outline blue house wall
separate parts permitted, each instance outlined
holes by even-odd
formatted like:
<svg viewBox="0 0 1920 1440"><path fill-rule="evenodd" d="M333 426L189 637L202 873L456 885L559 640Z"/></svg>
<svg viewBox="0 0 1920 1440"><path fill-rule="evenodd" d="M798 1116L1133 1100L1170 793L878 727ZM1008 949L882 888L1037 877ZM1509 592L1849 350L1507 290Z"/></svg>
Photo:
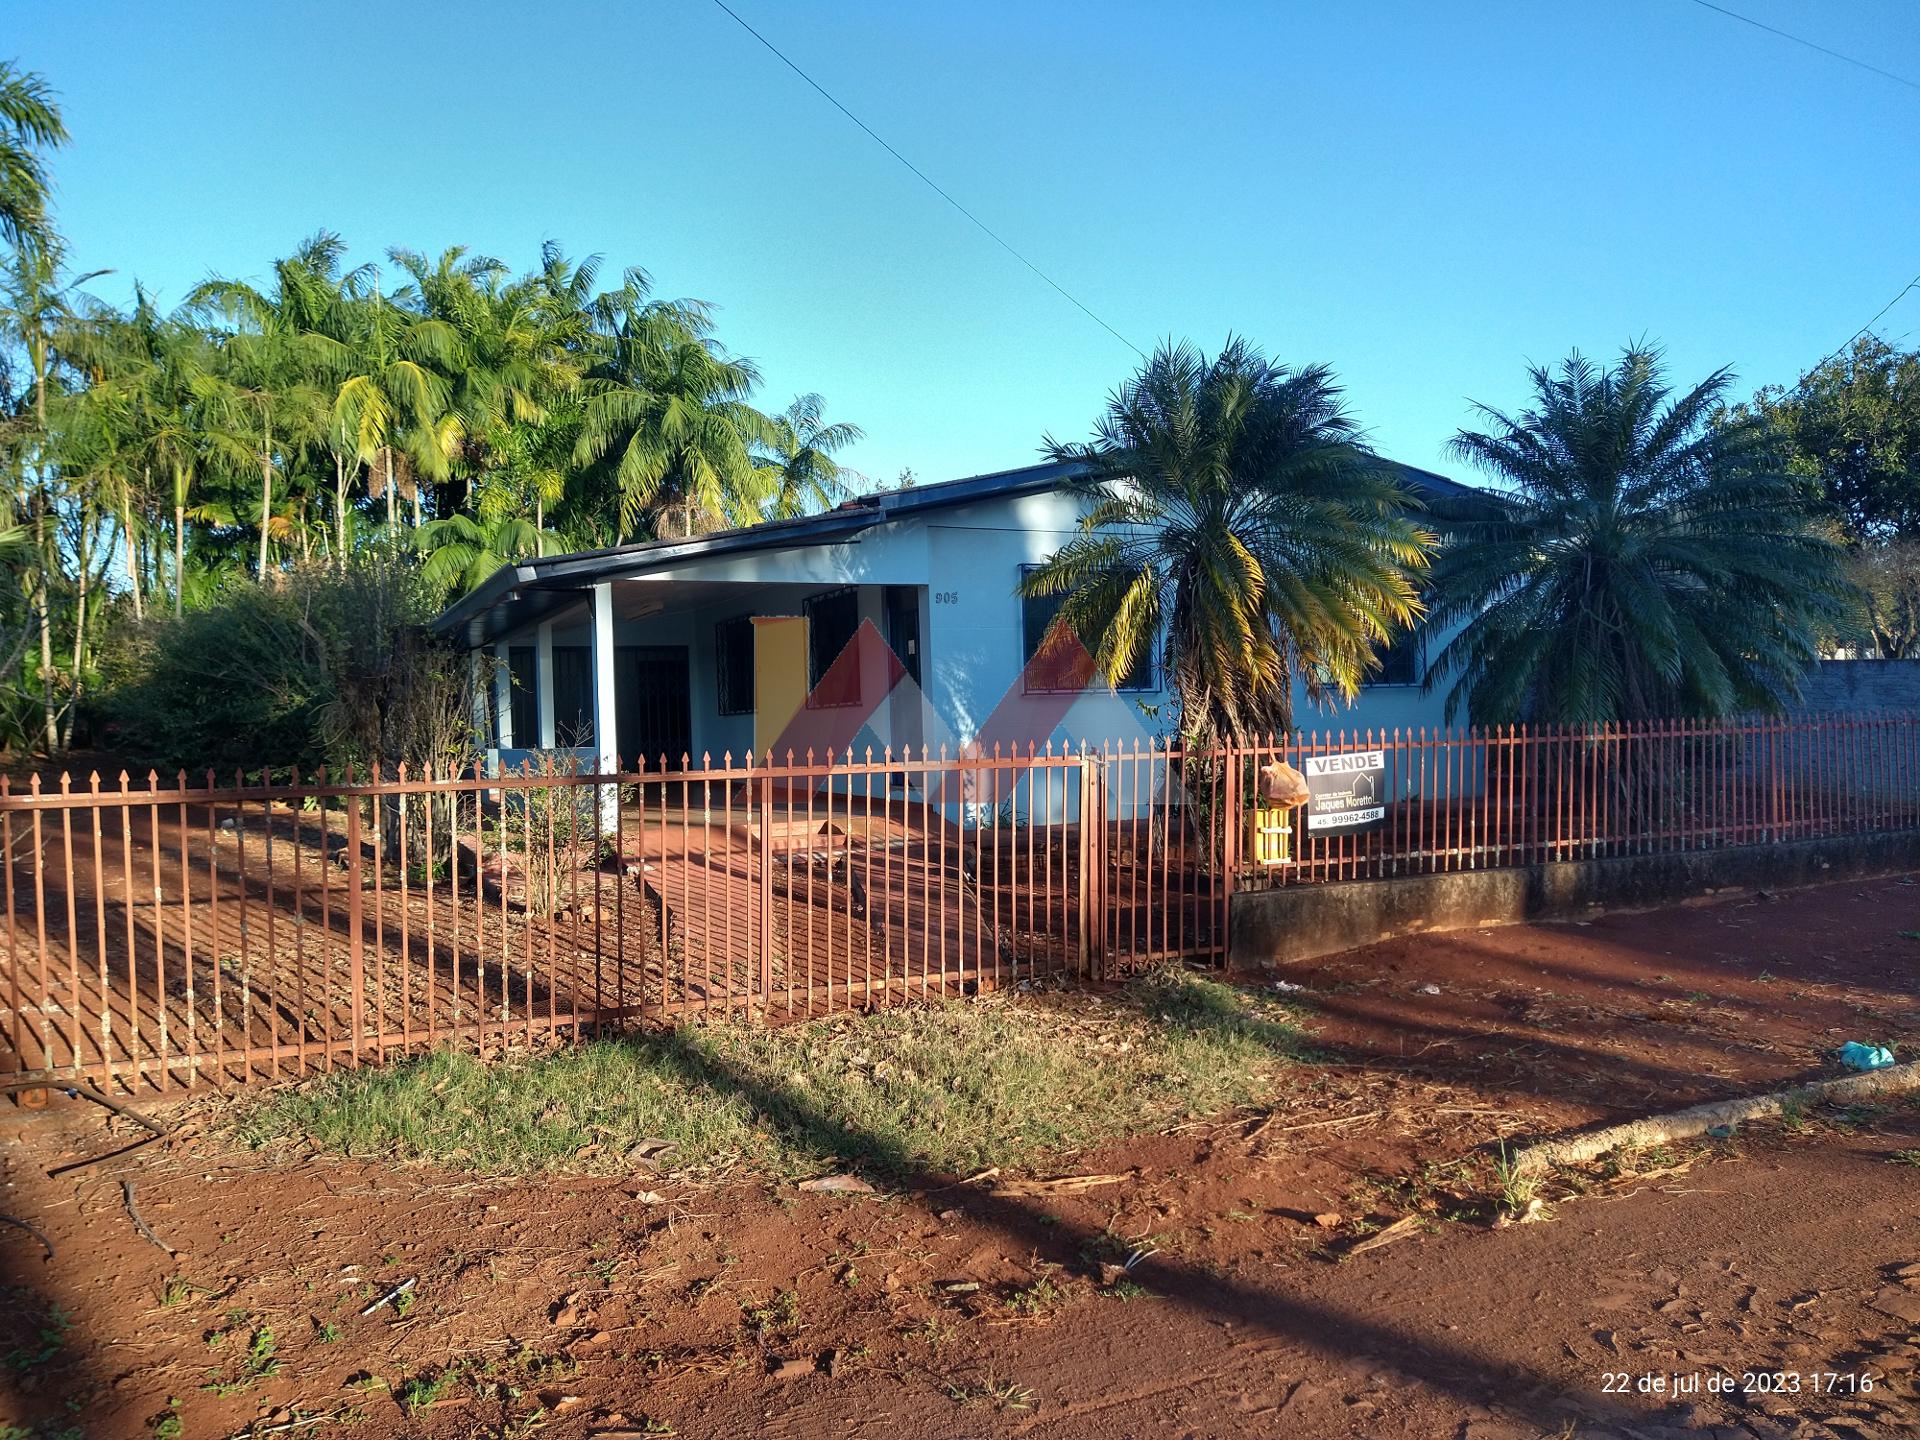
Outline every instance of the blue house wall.
<svg viewBox="0 0 1920 1440"><path fill-rule="evenodd" d="M884 586L911 586L919 593L924 690L932 712L945 728L921 736L933 746L966 744L978 735L1002 697L1019 685L1024 663L1022 605L1016 589L1023 566L1042 563L1077 532L1084 500L1059 489L986 497L970 503L910 511L842 539L819 540L747 553L699 556L614 581L617 610L658 612L615 620L617 645L684 646L688 653L692 756L741 758L754 744L753 716L720 714L715 625L738 615L800 615L808 597L846 586L857 587L859 616L885 633ZM1156 652L1152 690L1117 693L1100 688L1065 703L1051 734L1029 737L1058 747L1133 742L1168 733L1175 717ZM1295 723L1303 729L1403 730L1444 724L1444 699L1409 685L1367 685L1351 706L1328 710L1312 706L1302 689L1296 696ZM590 644L585 602L552 618L555 645ZM864 728L854 749L898 743L883 708ZM532 644L532 626L504 634L506 644Z"/></svg>

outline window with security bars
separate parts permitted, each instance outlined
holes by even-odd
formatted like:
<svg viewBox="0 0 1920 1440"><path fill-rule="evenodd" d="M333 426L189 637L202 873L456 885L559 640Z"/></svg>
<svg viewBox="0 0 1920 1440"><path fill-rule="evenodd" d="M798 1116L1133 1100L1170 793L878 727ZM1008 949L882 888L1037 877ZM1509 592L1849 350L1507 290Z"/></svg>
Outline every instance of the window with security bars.
<svg viewBox="0 0 1920 1440"><path fill-rule="evenodd" d="M1049 638L1067 597L1063 594L1022 597L1022 652L1024 687L1027 692L1075 691L1086 688L1086 665L1077 646L1061 635L1049 647ZM1152 648L1149 644L1116 689L1123 692L1152 691L1155 687ZM1023 575L1041 567L1022 566ZM1042 657L1038 665L1033 663L1037 655Z"/></svg>
<svg viewBox="0 0 1920 1440"><path fill-rule="evenodd" d="M859 668L848 649L858 628L858 591L850 587L813 596L804 602L803 610L809 623L809 692L807 703L811 709L856 705L861 700ZM847 663L836 668L836 662L847 653Z"/></svg>
<svg viewBox="0 0 1920 1440"><path fill-rule="evenodd" d="M755 671L754 630L751 616L743 615L718 622L715 628L718 710L723 715L752 714L755 703Z"/></svg>
<svg viewBox="0 0 1920 1440"><path fill-rule="evenodd" d="M1416 686L1421 682L1424 665L1424 637L1419 631L1401 633L1394 642L1379 653L1380 667L1365 678L1364 684L1375 687L1390 686Z"/></svg>

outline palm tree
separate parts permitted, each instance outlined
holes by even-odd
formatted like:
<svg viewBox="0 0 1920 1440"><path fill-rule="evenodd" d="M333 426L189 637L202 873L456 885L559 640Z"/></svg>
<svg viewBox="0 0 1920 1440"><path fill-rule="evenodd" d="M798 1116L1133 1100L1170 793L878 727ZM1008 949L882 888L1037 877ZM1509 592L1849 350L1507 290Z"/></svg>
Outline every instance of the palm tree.
<svg viewBox="0 0 1920 1440"><path fill-rule="evenodd" d="M514 447L516 430L545 423L552 401L572 387L579 371L554 335L549 299L539 279L514 280L500 260L467 255L463 247L450 247L433 263L412 250L396 249L388 253L412 278L393 298L423 318L444 324L456 361L449 374L446 407L433 439L447 463L436 477L465 482L470 492L473 479L494 469L495 450ZM550 244L545 251L550 266L556 253Z"/></svg>
<svg viewBox="0 0 1920 1440"><path fill-rule="evenodd" d="M124 453L125 468L113 485L125 541L128 588L137 619L142 610L142 577L138 554L154 528L148 513L159 498L156 476L170 483L175 613L180 613L182 600L179 578L184 566L186 518L196 474L211 445L202 430L207 420L198 398L212 371L212 352L202 332L185 315L163 316L146 288L136 283L134 305L125 314L102 307L92 320L85 359L93 381L79 400L76 413L88 420L96 437L104 440L110 430L113 450ZM156 557L151 588L157 599L160 586Z"/></svg>
<svg viewBox="0 0 1920 1440"><path fill-rule="evenodd" d="M194 499L198 475L211 457L233 453L242 446L239 437L217 427L216 407L206 403L206 396L218 394L215 366L217 357L205 334L177 312L152 334L152 360L142 401L148 418L144 441L150 462L168 478L171 515L173 608L176 616L183 613L187 589L186 576L187 513Z"/></svg>
<svg viewBox="0 0 1920 1440"><path fill-rule="evenodd" d="M19 248L38 248L49 237L47 207L50 184L41 151L64 145L69 138L51 90L39 75L19 69L14 63L0 62L0 239Z"/></svg>
<svg viewBox="0 0 1920 1440"><path fill-rule="evenodd" d="M504 565L541 551L544 541L554 538L522 518L505 516L488 521L459 513L419 526L412 540L423 557L422 575L430 584L459 595L476 588Z"/></svg>
<svg viewBox="0 0 1920 1440"><path fill-rule="evenodd" d="M1376 653L1421 614L1416 581L1433 541L1407 513L1412 503L1389 469L1365 448L1326 367L1277 367L1244 341L1232 338L1213 361L1187 344L1165 344L1114 394L1090 444L1045 443L1050 457L1086 466L1072 486L1087 500L1081 532L1020 584L1025 596L1063 595L1058 621L1087 644L1099 676L1116 686L1141 663L1164 627L1165 665L1180 700L1182 733L1197 740L1236 738L1292 725L1292 691L1297 678L1312 699L1353 698Z"/></svg>
<svg viewBox="0 0 1920 1440"><path fill-rule="evenodd" d="M1657 350L1633 343L1606 369L1574 353L1555 370L1531 368L1532 406L1515 416L1479 405L1485 430L1457 433L1452 449L1501 483L1487 513L1454 518L1433 573L1435 627L1464 626L1430 664L1429 688L1450 678L1449 713L1465 704L1482 724L1519 719L1589 723L1680 715L1717 716L1794 696L1824 630L1844 619L1857 601L1842 577L1840 548L1812 521L1802 487L1783 470L1767 429L1752 417L1716 416L1733 381L1725 368L1677 396L1666 382Z"/></svg>
<svg viewBox="0 0 1920 1440"><path fill-rule="evenodd" d="M129 595L136 622L143 618L144 606L138 559L143 518L149 509L140 444L140 419L135 391L119 382L123 377L102 375L92 384L67 399L61 432L61 465L71 482L77 482L118 527ZM82 525L77 539L84 545L88 526ZM84 625L84 593L78 628Z"/></svg>
<svg viewBox="0 0 1920 1440"><path fill-rule="evenodd" d="M783 413L768 418L772 438L758 447L757 474L766 491L759 503L765 519L788 519L839 503L846 495L845 468L832 459L835 453L865 437L860 427L844 422L829 424L824 420L825 402L818 393L801 394Z"/></svg>
<svg viewBox="0 0 1920 1440"><path fill-rule="evenodd" d="M304 242L291 257L276 262L274 286L264 291L242 281L214 280L200 285L188 303L217 311L233 325L220 344L219 388L208 388L206 397L233 428L248 432L260 478L257 576L266 578L274 513L274 476L292 454L324 436L329 416L329 382L346 367L346 346L327 333L344 245L338 236L322 231Z"/></svg>
<svg viewBox="0 0 1920 1440"><path fill-rule="evenodd" d="M335 549L343 564L346 551L347 476L349 464L381 467L389 530L396 528L396 451L405 450L407 475L437 479L447 472L448 459L445 428L450 392L442 371L458 368L459 338L445 321L418 315L381 293L377 273L364 268L348 277L338 296L338 337L345 347L349 373L334 394L330 432L335 438ZM423 519L420 482L412 483L413 524L418 528Z"/></svg>
<svg viewBox="0 0 1920 1440"><path fill-rule="evenodd" d="M609 478L617 500L619 532L626 537L647 524L658 536L687 535L758 519L753 446L774 444L776 436L767 418L746 402L760 377L750 362L728 355L712 338L707 308L695 302L649 302L644 299L645 276L629 271L629 284L614 296L604 312L606 355L587 374L580 434L574 457L576 465L600 468Z"/></svg>
<svg viewBox="0 0 1920 1440"><path fill-rule="evenodd" d="M106 272L96 271L72 277L64 275L64 248L56 235L46 234L37 243L14 245L0 274L0 342L13 347L26 363L15 428L21 433L10 447L17 459L14 494L23 496L38 560L25 578L39 644L39 686L44 740L49 753L59 749L58 708L54 690L52 590L56 580L63 578L65 558L56 526L61 474L49 419L51 403L66 368L68 347L81 333L82 286Z"/></svg>

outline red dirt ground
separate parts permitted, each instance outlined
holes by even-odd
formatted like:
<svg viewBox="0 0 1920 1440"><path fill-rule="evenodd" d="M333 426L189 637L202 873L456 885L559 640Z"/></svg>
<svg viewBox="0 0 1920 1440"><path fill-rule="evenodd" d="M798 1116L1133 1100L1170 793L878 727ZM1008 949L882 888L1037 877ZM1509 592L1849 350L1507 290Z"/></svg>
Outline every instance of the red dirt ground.
<svg viewBox="0 0 1920 1440"><path fill-rule="evenodd" d="M750 1180L703 1191L660 1178L478 1182L433 1171L233 1150L213 1127L218 1099L181 1106L174 1140L52 1181L43 1170L133 1134L83 1102L6 1114L0 1211L45 1232L53 1261L27 1231L1 1225L0 1420L109 1437L148 1435L176 1396L183 1434L842 1436L1354 1436L1494 1440L1530 1436L1890 1436L1919 1433L1920 1255L1920 1168L1919 1106L1850 1113L1654 1156L1556 1205L1550 1223L1490 1228L1484 1164L1453 1166L1492 1141L1645 1113L1817 1073L1841 1039L1920 1042L1920 920L1920 886L1908 877L1555 925L1396 940L1288 972L1311 992L1327 1064L1307 1067L1273 1116L1233 1116L1067 1158L1046 1173L1125 1174L1121 1184L1029 1197L931 1178L882 1196L819 1195ZM275 1333L277 1370L223 1395L201 1387L242 1378L246 1339L262 1324ZM1369 1253L1348 1253L1375 1226L1414 1213L1431 1229ZM414 1277L417 1301L361 1317L363 1285L381 1292ZM137 1236L122 1202L121 1179L133 1179L141 1214L177 1258ZM1098 1263L1133 1248L1157 1250L1116 1287ZM415 1414L391 1390L453 1377ZM1797 1392L1741 1393L1746 1375L1779 1373ZM1702 1379L1698 1394L1635 1388L1674 1373Z"/></svg>

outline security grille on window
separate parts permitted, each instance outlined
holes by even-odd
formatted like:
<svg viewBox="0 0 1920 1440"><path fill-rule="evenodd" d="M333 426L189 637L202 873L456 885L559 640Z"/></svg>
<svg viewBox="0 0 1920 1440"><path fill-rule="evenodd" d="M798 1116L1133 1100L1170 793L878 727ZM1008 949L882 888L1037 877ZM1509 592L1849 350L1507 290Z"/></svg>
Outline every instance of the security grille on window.
<svg viewBox="0 0 1920 1440"><path fill-rule="evenodd" d="M1424 638L1417 632L1402 634L1395 642L1380 653L1380 668L1367 677L1365 683L1371 686L1412 686L1420 684L1424 663Z"/></svg>
<svg viewBox="0 0 1920 1440"><path fill-rule="evenodd" d="M861 703L859 667L849 652L846 663L835 670L835 664L851 644L859 624L857 591L851 587L810 597L803 606L809 625L809 708L827 708Z"/></svg>
<svg viewBox="0 0 1920 1440"><path fill-rule="evenodd" d="M574 746L592 743L593 724L592 655L590 647L555 645L553 651L554 708L556 739L560 746Z"/></svg>
<svg viewBox="0 0 1920 1440"><path fill-rule="evenodd" d="M1022 655L1026 690L1030 692L1083 689L1084 664L1075 665L1078 655L1049 654L1037 666L1032 663L1041 650L1067 597L1064 593L1034 597L1022 597ZM1155 689L1152 650L1150 644L1116 688L1127 692L1150 691ZM1038 566L1022 566L1023 575L1038 570Z"/></svg>
<svg viewBox="0 0 1920 1440"><path fill-rule="evenodd" d="M754 631L751 617L743 615L719 622L715 627L719 712L728 716L753 713L755 702Z"/></svg>
<svg viewBox="0 0 1920 1440"><path fill-rule="evenodd" d="M511 681L510 712L513 735L518 748L530 748L539 744L538 697L538 683L535 646L513 645L509 651L509 666Z"/></svg>

